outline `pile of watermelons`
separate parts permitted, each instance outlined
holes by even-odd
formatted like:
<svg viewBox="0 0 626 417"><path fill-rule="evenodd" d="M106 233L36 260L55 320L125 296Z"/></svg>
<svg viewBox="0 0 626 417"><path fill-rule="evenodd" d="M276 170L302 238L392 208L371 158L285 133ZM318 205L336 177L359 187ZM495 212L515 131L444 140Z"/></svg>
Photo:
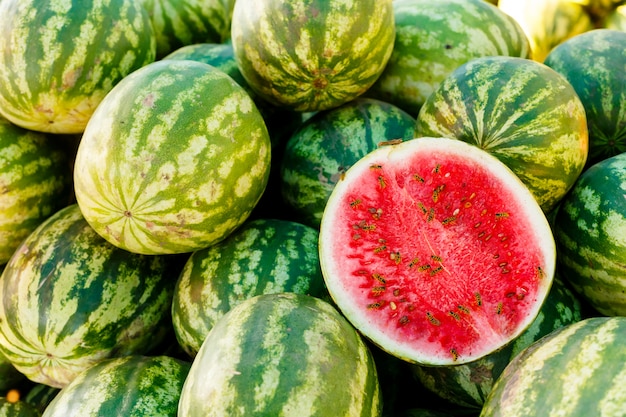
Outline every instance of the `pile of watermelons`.
<svg viewBox="0 0 626 417"><path fill-rule="evenodd" d="M626 2L617 0L0 0L0 416L430 417L626 416L626 47Z"/></svg>

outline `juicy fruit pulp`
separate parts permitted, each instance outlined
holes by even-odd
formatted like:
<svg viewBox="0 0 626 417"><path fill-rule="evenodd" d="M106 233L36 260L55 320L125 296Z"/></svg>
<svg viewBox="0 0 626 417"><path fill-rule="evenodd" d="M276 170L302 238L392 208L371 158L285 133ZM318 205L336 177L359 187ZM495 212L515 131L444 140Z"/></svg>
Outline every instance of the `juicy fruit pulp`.
<svg viewBox="0 0 626 417"><path fill-rule="evenodd" d="M535 199L517 177L497 159L479 148L454 139L419 138L396 145L379 148L357 162L333 190L323 217L320 232L320 259L325 280L332 297L348 319L372 341L391 353L413 362L431 364L450 364L471 361L499 348L522 332L534 319L549 289L554 275L555 257L554 241L547 221Z"/></svg>

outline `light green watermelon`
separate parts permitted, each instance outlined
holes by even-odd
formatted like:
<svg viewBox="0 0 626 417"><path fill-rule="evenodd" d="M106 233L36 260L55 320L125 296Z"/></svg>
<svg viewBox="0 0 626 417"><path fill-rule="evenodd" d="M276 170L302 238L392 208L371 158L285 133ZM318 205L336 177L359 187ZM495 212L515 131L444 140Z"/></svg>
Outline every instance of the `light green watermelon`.
<svg viewBox="0 0 626 417"><path fill-rule="evenodd" d="M269 177L271 145L266 125L254 102L240 85L222 71L204 63L188 60L161 60L144 67L125 78L108 94L92 117L81 140L75 160L74 177L76 200L87 222L110 243L128 251L145 254L187 253L207 247L223 239L246 220L263 194Z"/></svg>
<svg viewBox="0 0 626 417"><path fill-rule="evenodd" d="M0 4L0 107L0 113L14 124L31 130L55 133L82 133L87 122L102 99L121 79L135 70L156 60L156 37L147 12L141 2L133 0L75 1L71 0L44 1L26 0L3 0Z"/></svg>

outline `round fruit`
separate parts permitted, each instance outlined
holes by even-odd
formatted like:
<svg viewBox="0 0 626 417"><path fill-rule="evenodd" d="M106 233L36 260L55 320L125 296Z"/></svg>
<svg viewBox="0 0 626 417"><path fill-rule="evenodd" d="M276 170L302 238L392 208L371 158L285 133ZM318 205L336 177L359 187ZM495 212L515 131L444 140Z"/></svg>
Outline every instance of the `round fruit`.
<svg viewBox="0 0 626 417"><path fill-rule="evenodd" d="M81 140L75 160L74 178L76 198L84 217L97 232L112 244L132 252L146 254L186 253L205 248L223 239L245 221L259 200L267 184L270 166L271 145L266 126L256 106L244 89L223 72L210 65L190 60L161 60L141 68L121 81L105 98L92 117Z"/></svg>
<svg viewBox="0 0 626 417"><path fill-rule="evenodd" d="M295 292L323 298L327 295L319 264L318 248L318 230L292 221L276 219L256 219L248 221L222 241L205 249L194 252L188 259L176 284L172 306L172 319L177 338L181 346L193 358L210 330L225 313L244 300L264 293Z"/></svg>
<svg viewBox="0 0 626 417"><path fill-rule="evenodd" d="M232 42L239 68L251 87L262 97L270 102L293 110L306 112L328 109L345 103L364 93L373 84L383 71L393 49L395 29L392 0L314 0L306 2L291 2L280 0L238 0L235 4L232 21Z"/></svg>
<svg viewBox="0 0 626 417"><path fill-rule="evenodd" d="M82 1L62 0L58 1L4 0L0 3L0 71L0 113L14 124L30 130L55 133L82 133L89 119L100 102L116 83L135 70L155 60L156 48L156 38L147 12L139 1L130 0Z"/></svg>
<svg viewBox="0 0 626 417"><path fill-rule="evenodd" d="M407 113L394 105L373 99L358 98L336 108L319 112L308 119L293 133L287 141L280 165L280 193L295 220L318 229L327 200L335 185L351 165L384 142L411 139L413 138L415 119Z"/></svg>
<svg viewBox="0 0 626 417"><path fill-rule="evenodd" d="M624 279L626 272L626 200L623 196L626 185L626 152L600 161L587 169L580 177L570 192L563 200L556 214L554 222L554 233L559 255L558 260L564 276L591 306L604 315L626 315L626 283Z"/></svg>
<svg viewBox="0 0 626 417"><path fill-rule="evenodd" d="M515 56L525 58L529 56L530 46L525 34L517 22L495 6L483 0L395 0L393 4L396 29L396 35L393 52L382 74L366 94L396 105L416 117L420 108L441 81L459 66L472 59L483 56L500 55Z"/></svg>
<svg viewBox="0 0 626 417"><path fill-rule="evenodd" d="M380 417L382 405L375 365L371 353L357 331L329 304L315 297L292 293L260 295L246 300L232 309L218 321L205 340L192 365L182 390L178 411L180 416L197 417L281 416L286 417Z"/></svg>
<svg viewBox="0 0 626 417"><path fill-rule="evenodd" d="M130 355L125 357L108 359L100 362L79 374L74 380L60 391L46 408L42 417L90 417L125 416L176 417L180 392L191 365L187 362L165 356L150 356Z"/></svg>
<svg viewBox="0 0 626 417"><path fill-rule="evenodd" d="M8 262L0 278L0 350L15 367L32 381L60 388L68 384L79 373L105 358L146 352L162 340L170 318L169 314L173 292L172 274L179 274L179 264L168 257L138 255L119 249L102 239L85 221L77 205L71 205L52 215L25 239Z"/></svg>
<svg viewBox="0 0 626 417"><path fill-rule="evenodd" d="M534 343L513 359L496 382L482 409L480 417L534 417L538 415L558 415L564 417L575 417L597 415L608 417L622 417L626 408L626 399L623 388L625 371L626 353L623 343L626 337L626 317L591 317L560 329L546 336Z"/></svg>
<svg viewBox="0 0 626 417"><path fill-rule="evenodd" d="M459 140L442 138L419 138L375 149L353 165L333 190L322 219L320 231L320 262L327 287L336 304L356 328L384 350L409 362L434 365L459 364L475 360L500 348L521 334L535 319L552 283L555 266L555 247L549 224L533 196L515 174L489 153Z"/></svg>
<svg viewBox="0 0 626 417"><path fill-rule="evenodd" d="M617 30L597 29L572 37L554 48L546 58L545 64L562 74L573 87L584 105L589 132L589 154L587 166L626 151L626 71L626 50L614 48L619 44L626 44L626 32Z"/></svg>
<svg viewBox="0 0 626 417"><path fill-rule="evenodd" d="M508 166L530 189L546 214L553 210L573 184L584 168L588 154L588 129L584 107L575 90L563 76L549 67L531 60L513 57L496 56L477 58L457 68L440 84L421 109L417 119L416 136L427 136L455 138L472 144L496 156Z"/></svg>

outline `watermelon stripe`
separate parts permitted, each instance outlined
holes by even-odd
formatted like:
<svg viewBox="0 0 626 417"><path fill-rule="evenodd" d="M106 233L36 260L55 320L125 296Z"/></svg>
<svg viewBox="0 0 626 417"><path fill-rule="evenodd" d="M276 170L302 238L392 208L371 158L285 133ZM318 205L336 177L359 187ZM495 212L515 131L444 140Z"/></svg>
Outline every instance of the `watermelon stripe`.
<svg viewBox="0 0 626 417"><path fill-rule="evenodd" d="M345 410L351 416L379 416L380 410L378 382L370 353L358 334L330 305L310 297L284 294L273 294L249 299L232 310L216 325L205 341L193 364L182 392L179 414L220 416L259 415L308 416L323 415L329 406L329 398L333 398L333 410ZM212 399L207 403L190 405L195 401L193 392ZM337 379L328 377L328 372L343 376ZM352 359L346 360L345 352L350 352ZM349 380L351 385L340 385ZM262 331L251 331L247 329L262 329ZM297 361L301 361L301 366L295 366ZM213 376L209 382L207 373Z"/></svg>
<svg viewBox="0 0 626 417"><path fill-rule="evenodd" d="M565 327L536 343L514 360L496 384L494 392L488 399L480 416L527 416L536 415L536 410L540 409L547 415L573 416L592 415L604 416L619 415L623 410L626 398L620 383L625 382L626 373L621 365L626 358L622 344L618 342L626 335L626 320L622 317L595 317ZM549 394L538 393L537 386L538 378L544 381L553 381ZM610 358L612 365L607 367L607 358Z"/></svg>
<svg viewBox="0 0 626 417"><path fill-rule="evenodd" d="M219 240L243 222L257 202L249 200L248 195L261 195L267 181L270 147L266 128L253 102L241 87L223 73L199 62L170 60L155 63L128 76L115 95L109 95L99 117L107 120L106 126L99 124L90 131L89 145L80 145L76 159L75 180L78 202L85 217L93 227L113 243L138 253L191 252ZM138 83L146 87L145 92L128 101L124 88L136 89ZM174 95L158 93L161 89L174 88L178 85L186 85ZM209 112L202 102L209 88L213 107ZM167 234L175 234L178 241L167 248ZM241 146L244 139L259 146ZM219 164L215 162L221 155L230 155ZM242 118L250 118L250 123L242 123ZM224 188L232 183L232 189ZM237 217L231 213L243 213Z"/></svg>
<svg viewBox="0 0 626 417"><path fill-rule="evenodd" d="M0 14L5 17L0 25L0 31L9 35L0 44L0 112L8 119L20 126L33 130L60 133L81 133L94 110L112 86L129 73L155 59L156 43L153 30L146 11L137 3L125 0L83 1L78 4L70 2L48 2L44 5L32 0L3 2Z"/></svg>
<svg viewBox="0 0 626 417"><path fill-rule="evenodd" d="M158 337L157 325L161 323L170 306L173 289L163 279L167 266L165 258L130 255L107 243L88 226L75 204L60 211L43 223L18 249L17 255L8 263L2 276L0 317L13 317L9 320L0 321L0 349L20 371L36 381L59 387L65 384L80 370L112 354L126 354L144 348L147 335L142 335L148 327L157 332L149 336L152 345Z"/></svg>
<svg viewBox="0 0 626 417"><path fill-rule="evenodd" d="M393 20L391 0L360 2L318 1L311 3L266 2L255 4L236 3L233 16L232 35L235 54L243 74L250 86L270 101L281 104L298 111L320 110L341 104L363 93L378 77L390 55L394 39ZM368 17L366 23L361 19L354 19L356 14ZM328 82L324 89L319 86Z"/></svg>
<svg viewBox="0 0 626 417"><path fill-rule="evenodd" d="M461 139L493 154L513 170L532 191L544 210L549 212L565 194L582 171L588 148L588 133L584 108L578 96L570 85L561 75L541 64L521 58L509 57L484 57L471 61L455 70L426 101L417 118L416 136L438 136Z"/></svg>

